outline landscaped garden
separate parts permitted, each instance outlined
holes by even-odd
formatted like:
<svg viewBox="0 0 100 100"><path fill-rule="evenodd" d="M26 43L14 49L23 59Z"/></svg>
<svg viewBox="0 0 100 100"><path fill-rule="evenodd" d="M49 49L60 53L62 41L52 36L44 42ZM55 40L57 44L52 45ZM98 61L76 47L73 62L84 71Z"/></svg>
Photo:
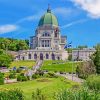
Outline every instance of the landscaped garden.
<svg viewBox="0 0 100 100"><path fill-rule="evenodd" d="M22 90L25 97L25 100L32 100L32 93L34 90L35 92L37 88L42 90L43 94L47 96L46 97L47 99L45 100L55 100L53 99L54 97L54 93L58 92L59 90L67 88L66 89L73 87L78 86L78 84L74 82L68 80L61 77L57 78L39 78L31 81L21 82L10 84L0 85L0 89L9 89L7 90L17 88Z"/></svg>
<svg viewBox="0 0 100 100"><path fill-rule="evenodd" d="M52 71L56 71L59 72L57 71L62 72L60 71L65 72L76 72L76 69L77 65L78 65L83 62L76 62L66 61L68 62L60 61L54 61L48 60L50 61L44 61L42 66L41 69L44 70ZM73 67L73 68L72 69L72 67Z"/></svg>

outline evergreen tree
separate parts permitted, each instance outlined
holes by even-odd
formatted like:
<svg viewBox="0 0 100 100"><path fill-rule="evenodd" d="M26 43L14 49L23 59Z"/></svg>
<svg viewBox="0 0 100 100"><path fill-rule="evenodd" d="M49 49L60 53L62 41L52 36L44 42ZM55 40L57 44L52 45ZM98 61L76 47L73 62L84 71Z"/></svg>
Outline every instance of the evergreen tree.
<svg viewBox="0 0 100 100"><path fill-rule="evenodd" d="M96 67L96 71L99 75L100 73L100 44L97 44L96 48L95 46L96 50L96 51L92 58L94 63Z"/></svg>

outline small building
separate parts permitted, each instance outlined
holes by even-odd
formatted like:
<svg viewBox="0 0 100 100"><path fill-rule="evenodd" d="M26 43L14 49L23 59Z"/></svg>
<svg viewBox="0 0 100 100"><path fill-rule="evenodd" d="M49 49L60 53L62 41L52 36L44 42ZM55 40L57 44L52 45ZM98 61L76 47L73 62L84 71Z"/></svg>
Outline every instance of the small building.
<svg viewBox="0 0 100 100"><path fill-rule="evenodd" d="M90 56L97 51L93 48L84 48L81 50L73 50L72 53L72 59L76 61L76 60L89 61L90 60Z"/></svg>
<svg viewBox="0 0 100 100"><path fill-rule="evenodd" d="M60 30L60 29L57 18L51 11L50 7L48 7L47 12L41 17L37 28L36 27L35 36L31 36L30 39L30 50L22 50L18 52L18 54L17 59L22 60L66 60L68 58L68 54L66 50L64 50L64 46L65 46L67 40L67 36L62 36Z"/></svg>

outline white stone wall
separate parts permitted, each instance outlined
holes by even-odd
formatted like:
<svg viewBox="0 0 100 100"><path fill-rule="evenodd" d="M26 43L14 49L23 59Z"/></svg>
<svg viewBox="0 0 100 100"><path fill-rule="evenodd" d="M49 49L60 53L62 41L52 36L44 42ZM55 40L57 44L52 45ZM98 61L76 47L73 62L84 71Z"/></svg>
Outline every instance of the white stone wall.
<svg viewBox="0 0 100 100"><path fill-rule="evenodd" d="M87 61L90 60L90 56L97 50L91 49L85 49L81 50L73 50L72 53L72 58L73 60L77 60L77 57L80 61L81 60Z"/></svg>

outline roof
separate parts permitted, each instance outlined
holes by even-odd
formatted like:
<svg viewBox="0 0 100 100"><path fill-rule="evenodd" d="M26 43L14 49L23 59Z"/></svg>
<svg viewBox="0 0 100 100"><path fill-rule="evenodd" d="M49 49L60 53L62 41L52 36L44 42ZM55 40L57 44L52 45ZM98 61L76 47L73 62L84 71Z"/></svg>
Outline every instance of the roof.
<svg viewBox="0 0 100 100"><path fill-rule="evenodd" d="M59 26L58 25L58 21L55 15L51 12L50 8L48 8L47 11L40 19L38 26L49 25Z"/></svg>

